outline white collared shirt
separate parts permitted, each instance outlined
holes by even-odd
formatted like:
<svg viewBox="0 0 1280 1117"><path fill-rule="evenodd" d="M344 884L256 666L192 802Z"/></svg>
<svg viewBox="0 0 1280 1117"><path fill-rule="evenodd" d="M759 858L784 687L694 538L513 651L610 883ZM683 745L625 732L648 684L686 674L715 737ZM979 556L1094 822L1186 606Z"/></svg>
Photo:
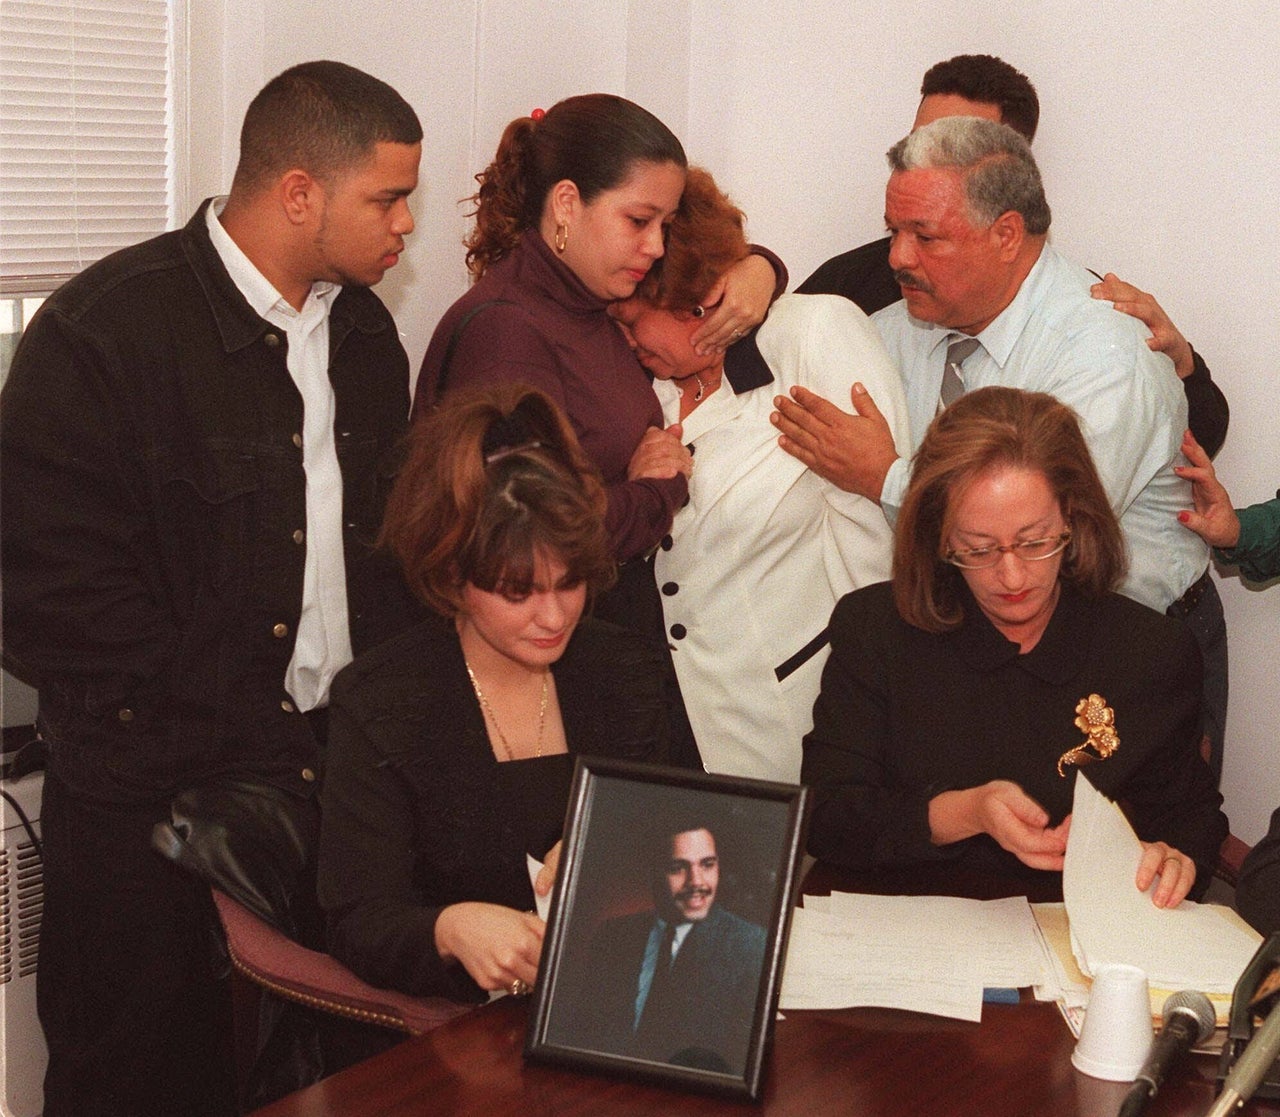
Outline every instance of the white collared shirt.
<svg viewBox="0 0 1280 1117"><path fill-rule="evenodd" d="M330 682L336 673L353 659L348 617L342 530L342 481L334 436L335 398L329 378L329 312L342 287L325 281L315 281L301 310L295 310L231 239L217 218L227 199L216 197L206 213L211 240L235 284L255 312L285 333L287 341L287 368L303 400L303 460L306 477L306 517L305 564L302 611L283 685L300 711L327 705Z"/></svg>

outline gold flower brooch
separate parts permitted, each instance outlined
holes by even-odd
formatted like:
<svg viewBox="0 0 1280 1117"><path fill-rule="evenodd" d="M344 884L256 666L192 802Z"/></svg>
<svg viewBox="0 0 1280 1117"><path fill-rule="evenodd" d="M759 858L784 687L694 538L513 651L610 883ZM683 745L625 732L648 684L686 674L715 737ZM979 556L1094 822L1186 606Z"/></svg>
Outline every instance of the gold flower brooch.
<svg viewBox="0 0 1280 1117"><path fill-rule="evenodd" d="M1086 734L1086 740L1079 745L1066 751L1057 761L1057 770L1060 777L1066 777L1065 766L1081 766L1095 760L1108 758L1119 748L1120 740L1114 727L1115 717L1114 712L1100 695L1094 693L1080 700L1075 709L1077 716L1074 721L1075 726ZM1091 747L1096 751L1096 755L1087 751Z"/></svg>

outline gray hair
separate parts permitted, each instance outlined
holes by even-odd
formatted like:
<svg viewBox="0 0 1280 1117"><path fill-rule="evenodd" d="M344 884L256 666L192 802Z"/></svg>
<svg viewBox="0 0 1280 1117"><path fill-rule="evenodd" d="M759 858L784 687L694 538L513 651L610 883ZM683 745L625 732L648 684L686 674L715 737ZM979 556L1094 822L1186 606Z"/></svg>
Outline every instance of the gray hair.
<svg viewBox="0 0 1280 1117"><path fill-rule="evenodd" d="M1041 178L1028 142L1011 127L983 118L958 116L941 118L907 135L886 153L893 172L935 168L951 168L963 171L967 208L973 225L989 226L1003 213L1013 211L1021 215L1028 233L1037 236L1047 234L1052 218Z"/></svg>

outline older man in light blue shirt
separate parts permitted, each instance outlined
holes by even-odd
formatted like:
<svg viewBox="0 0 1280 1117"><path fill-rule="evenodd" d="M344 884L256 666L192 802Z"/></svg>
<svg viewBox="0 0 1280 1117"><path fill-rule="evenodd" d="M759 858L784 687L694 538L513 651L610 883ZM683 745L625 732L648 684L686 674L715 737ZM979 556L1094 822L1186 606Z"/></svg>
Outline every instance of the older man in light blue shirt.
<svg viewBox="0 0 1280 1117"><path fill-rule="evenodd" d="M889 150L891 176L886 192L886 222L893 238L889 261L905 297L873 318L905 381L913 450L943 403L945 377L948 393L995 385L1049 392L1076 410L1126 539L1131 568L1120 590L1138 601L1186 619L1200 643L1206 666L1206 723L1215 774L1219 773L1226 700L1226 642L1220 602L1208 571L1208 547L1179 529L1176 515L1190 500L1189 486L1174 473L1187 420L1186 400L1168 358L1149 349L1142 326L1090 297L1091 276L1047 245L1050 214L1037 167L1026 142L1009 127L979 118L950 116L918 129ZM855 385L853 415L803 389L776 400L782 445L816 472L848 490L878 498L891 522L908 484L909 463L896 455L873 400Z"/></svg>
<svg viewBox="0 0 1280 1117"><path fill-rule="evenodd" d="M1012 302L976 336L980 345L962 363L964 390L996 385L1046 392L1068 404L1079 414L1090 449L1125 535L1131 564L1120 592L1163 612L1205 572L1209 551L1181 527L1176 518L1188 498L1187 484L1174 473L1187 420L1186 398L1166 356L1149 351L1142 327L1089 296L1089 274L1046 244ZM945 357L949 342L964 334L912 317L900 301L872 317L905 380L912 446L918 446L938 408ZM888 516L895 517L909 478L909 462L899 457L888 470L880 500Z"/></svg>

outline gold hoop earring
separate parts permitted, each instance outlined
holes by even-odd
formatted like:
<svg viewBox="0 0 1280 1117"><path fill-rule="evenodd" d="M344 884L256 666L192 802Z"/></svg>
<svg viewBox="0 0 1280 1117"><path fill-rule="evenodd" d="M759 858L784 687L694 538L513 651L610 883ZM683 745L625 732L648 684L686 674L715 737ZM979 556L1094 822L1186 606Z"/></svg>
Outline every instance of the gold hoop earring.
<svg viewBox="0 0 1280 1117"><path fill-rule="evenodd" d="M568 223L559 223L556 228L554 242L557 252L562 253L566 250L569 228Z"/></svg>

